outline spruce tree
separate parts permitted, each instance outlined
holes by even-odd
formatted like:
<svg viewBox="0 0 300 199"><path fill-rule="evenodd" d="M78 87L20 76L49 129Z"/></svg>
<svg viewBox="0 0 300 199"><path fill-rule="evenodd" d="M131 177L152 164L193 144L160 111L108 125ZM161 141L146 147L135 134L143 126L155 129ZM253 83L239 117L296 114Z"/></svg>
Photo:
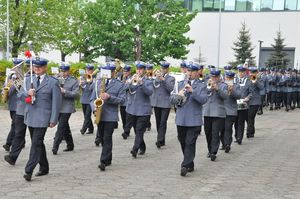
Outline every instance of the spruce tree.
<svg viewBox="0 0 300 199"><path fill-rule="evenodd" d="M234 50L235 54L235 62L233 62L233 65L243 64L246 60L250 60L248 62L250 66L253 65L255 65L255 56L252 55L252 52L254 48L252 45L251 40L250 30L248 29L247 28L245 23L243 21L240 31L239 30L237 41L236 41L232 44L235 45L231 48Z"/></svg>
<svg viewBox="0 0 300 199"><path fill-rule="evenodd" d="M271 55L268 61L268 65L274 67L279 68L283 68L283 69L287 68L287 66L290 60L286 58L287 55L288 54L283 51L285 46L284 41L285 40L282 36L280 29L277 33L277 37L275 38L274 39L275 44L271 44L272 48L273 46L274 51Z"/></svg>

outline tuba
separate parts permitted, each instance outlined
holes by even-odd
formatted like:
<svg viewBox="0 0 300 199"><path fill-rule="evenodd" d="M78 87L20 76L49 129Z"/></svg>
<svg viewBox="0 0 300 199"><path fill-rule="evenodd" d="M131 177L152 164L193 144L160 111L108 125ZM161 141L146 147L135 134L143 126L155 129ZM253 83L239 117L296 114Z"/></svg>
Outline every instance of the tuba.
<svg viewBox="0 0 300 199"><path fill-rule="evenodd" d="M95 110L96 108L95 113L95 124L99 124L101 120L102 109L104 102L98 94L97 88L96 90L95 88L96 92L97 98L94 102ZM104 92L105 90L105 82L106 78L102 78L101 83L100 94ZM95 85L96 89L97 87L97 82Z"/></svg>

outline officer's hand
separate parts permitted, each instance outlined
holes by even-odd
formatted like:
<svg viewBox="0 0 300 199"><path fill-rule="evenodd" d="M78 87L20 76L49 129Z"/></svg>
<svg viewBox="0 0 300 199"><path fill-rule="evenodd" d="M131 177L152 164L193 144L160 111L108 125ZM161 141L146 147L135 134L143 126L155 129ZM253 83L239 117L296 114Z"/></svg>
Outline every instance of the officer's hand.
<svg viewBox="0 0 300 199"><path fill-rule="evenodd" d="M247 97L243 99L245 100L243 101L248 102L249 101L249 97Z"/></svg>
<svg viewBox="0 0 300 199"><path fill-rule="evenodd" d="M192 93L193 91L193 89L191 85L187 84L185 87L185 88L187 91L188 92Z"/></svg>
<svg viewBox="0 0 300 199"><path fill-rule="evenodd" d="M62 93L64 94L66 90L64 88L60 87Z"/></svg>
<svg viewBox="0 0 300 199"><path fill-rule="evenodd" d="M102 98L100 99L107 100L111 97L110 96L108 93L104 92L105 93L101 93L100 97Z"/></svg>
<svg viewBox="0 0 300 199"><path fill-rule="evenodd" d="M29 96L35 96L35 89L29 89L27 93Z"/></svg>
<svg viewBox="0 0 300 199"><path fill-rule="evenodd" d="M50 123L49 127L52 128L56 126L56 124L54 123Z"/></svg>

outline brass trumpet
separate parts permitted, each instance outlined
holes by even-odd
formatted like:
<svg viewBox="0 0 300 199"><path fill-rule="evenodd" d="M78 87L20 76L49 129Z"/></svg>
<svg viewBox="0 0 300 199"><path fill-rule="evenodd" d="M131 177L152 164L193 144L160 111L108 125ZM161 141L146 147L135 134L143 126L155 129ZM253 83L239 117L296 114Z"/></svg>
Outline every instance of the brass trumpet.
<svg viewBox="0 0 300 199"><path fill-rule="evenodd" d="M252 83L255 83L257 80L257 76L255 75L250 75L250 77L249 78Z"/></svg>
<svg viewBox="0 0 300 199"><path fill-rule="evenodd" d="M97 69L91 74L85 74L84 76L86 80L87 83L92 83L93 79L93 75L94 77L99 71L99 69Z"/></svg>

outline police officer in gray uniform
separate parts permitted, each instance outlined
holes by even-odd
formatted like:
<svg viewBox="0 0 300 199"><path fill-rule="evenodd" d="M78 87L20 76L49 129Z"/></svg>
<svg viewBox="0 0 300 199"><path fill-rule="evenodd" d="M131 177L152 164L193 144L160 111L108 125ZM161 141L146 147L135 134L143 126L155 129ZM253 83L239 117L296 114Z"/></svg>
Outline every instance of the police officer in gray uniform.
<svg viewBox="0 0 300 199"><path fill-rule="evenodd" d="M82 105L82 108L84 116L84 121L82 127L80 131L82 135L86 133L87 134L93 134L94 130L94 128L93 123L91 118L92 112L90 104L90 100L92 92L92 81L87 83L86 78L81 78L79 84L79 85L82 90L82 94L80 98L80 101ZM94 66L89 64L87 64L86 67L86 74L92 75L94 70Z"/></svg>
<svg viewBox="0 0 300 199"><path fill-rule="evenodd" d="M122 135L123 139L128 139L126 138L130 135L130 131L132 127L132 121L130 121L130 117L129 119L126 112L126 109L128 101L128 97L129 93L128 94L129 88L129 81L131 77L131 66L127 65L125 65L123 69L123 73L120 79L124 86L124 89L126 93L126 96L124 101L120 106L120 113L122 121L123 131Z"/></svg>
<svg viewBox="0 0 300 199"><path fill-rule="evenodd" d="M11 148L13 138L15 134L15 119L17 103L17 90L14 85L11 85L9 90L8 97L8 110L10 111L11 123L11 127L7 137L6 142L3 146L4 150L8 152L10 151L10 146ZM15 58L13 61L14 67L22 62L24 60ZM9 78L8 76L8 81L13 81L12 78L12 76L10 76Z"/></svg>
<svg viewBox="0 0 300 199"><path fill-rule="evenodd" d="M137 157L138 150L140 150L139 155L143 155L146 150L146 145L144 141L144 134L149 123L151 112L152 114L152 108L150 98L153 92L153 85L152 81L144 77L145 75L145 64L139 61L136 65L137 69L137 73L132 77L131 82L129 86L129 94L128 103L126 109L127 114L128 112L128 117L132 120L134 129L136 135L133 147L131 151L132 156L135 158Z"/></svg>
<svg viewBox="0 0 300 199"><path fill-rule="evenodd" d="M187 70L188 69L186 78L178 83L178 88L171 96L171 103L177 107L176 116L175 122L177 126L177 132L178 138L181 148L183 155L183 160L181 164L181 168L180 175L185 177L187 173L194 171L194 161L196 150L196 143L200 129L203 124L202 115L202 105L206 103L208 99L206 85L199 80L198 75L198 65L192 63L187 66Z"/></svg>
<svg viewBox="0 0 300 199"><path fill-rule="evenodd" d="M98 80L95 82L90 102L93 110L95 111L94 102L97 98L101 98L104 102L102 108L101 119L98 125L98 131L100 134L102 142L102 150L99 167L101 171L105 171L106 166L111 165L112 157L112 150L113 142L112 138L115 126L119 119L118 114L118 106L124 102L126 94L125 92L123 83L119 80L115 78L115 71L116 67L112 64L108 64L107 66L101 68L101 70L111 70L111 78L107 79L103 82L102 79ZM102 84L105 83L105 90L103 91L101 90Z"/></svg>
<svg viewBox="0 0 300 199"><path fill-rule="evenodd" d="M262 101L261 100L261 94L260 96L261 90L265 89L264 88L264 80L258 76L258 69L255 67L249 67L251 84L252 90L252 95L249 101L248 119L247 122L247 138L253 138L255 133L255 120L256 114L258 110L261 105ZM256 80L253 80L254 76Z"/></svg>
<svg viewBox="0 0 300 199"><path fill-rule="evenodd" d="M269 84L268 83L268 79L266 73L266 69L264 68L262 68L258 71L260 71L260 78L263 84L263 89L260 90L261 101L261 105L260 105L258 110L257 113L258 115L262 115L263 113L263 108L266 104L266 96L268 92L269 87L268 89Z"/></svg>
<svg viewBox="0 0 300 199"><path fill-rule="evenodd" d="M11 149L10 154L5 156L4 158L9 164L14 165L21 151L25 144L25 138L27 126L24 122L25 101L26 100L21 99L22 92L24 92L24 84L23 86L18 94L18 98L17 103L15 119L15 134L12 141ZM29 72L24 74L24 83L30 76ZM26 60L26 64L29 70L30 62L31 61L27 60Z"/></svg>
<svg viewBox="0 0 300 199"><path fill-rule="evenodd" d="M168 75L170 63L165 62L161 62L161 67L160 74L157 74L157 75L153 81L153 93L151 97L151 104L154 109L155 116L156 122L157 136L157 140L156 144L157 148L161 148L160 147L165 145L165 136L167 128L167 122L169 115L171 107L170 100L170 95L172 91L174 88L175 82L175 78L172 76Z"/></svg>
<svg viewBox="0 0 300 199"><path fill-rule="evenodd" d="M53 145L52 151L53 155L57 155L58 150L59 146L63 139L64 138L67 144L67 148L62 151L66 152L75 150L74 149L74 144L69 124L69 117L70 119L72 113L76 112L75 105L75 100L77 96L78 98L79 92L79 84L76 78L72 76L70 76L70 65L65 63L62 63L60 67L61 73L59 79L61 92L62 94L62 104L58 120L58 124L57 129L54 140Z"/></svg>
<svg viewBox="0 0 300 199"><path fill-rule="evenodd" d="M270 105L270 110L273 110L276 102L276 73L274 68L271 68L271 71L269 75L268 76L269 91L268 96L268 101Z"/></svg>
<svg viewBox="0 0 300 199"><path fill-rule="evenodd" d="M244 135L245 123L248 118L249 100L251 99L252 93L252 89L251 82L247 76L246 75L246 68L242 65L238 67L238 75L235 79L235 81L239 84L241 91L241 97L242 103L238 104L238 111L237 120L235 124L235 135L236 141L238 144L242 144L243 137Z"/></svg>
<svg viewBox="0 0 300 199"><path fill-rule="evenodd" d="M31 78L27 78L25 85L25 89L21 96L25 99L27 103L25 107L25 111L24 118L25 123L29 128L31 139L31 146L29 158L25 169L25 173L24 177L26 181L30 181L32 176L33 171L37 164L41 165L40 166L39 171L35 176L40 176L47 175L49 171L49 166L48 161L46 155L46 151L44 143L44 137L48 127L53 128L57 124L58 120L59 113L61 106L61 93L58 80L46 74L47 68L47 60L41 58L37 58L33 61L35 74L33 77L33 88L31 88Z"/></svg>
<svg viewBox="0 0 300 199"><path fill-rule="evenodd" d="M231 149L232 140L233 126L236 121L237 117L237 101L241 96L241 92L239 84L238 84L234 81L235 73L232 71L226 71L225 74L225 83L227 83L228 89L228 95L229 95L224 101L224 103L226 111L225 125L223 136L221 134L221 140L224 147L225 152L228 153Z"/></svg>
<svg viewBox="0 0 300 199"><path fill-rule="evenodd" d="M206 136L208 151L208 157L210 157L211 161L215 161L217 153L219 148L220 142L220 135L224 128L226 113L224 102L224 100L228 98L228 90L227 85L220 78L221 71L218 69L211 69L210 73L211 77L207 82L208 88L208 100L204 107L203 111L204 119L204 129Z"/></svg>

